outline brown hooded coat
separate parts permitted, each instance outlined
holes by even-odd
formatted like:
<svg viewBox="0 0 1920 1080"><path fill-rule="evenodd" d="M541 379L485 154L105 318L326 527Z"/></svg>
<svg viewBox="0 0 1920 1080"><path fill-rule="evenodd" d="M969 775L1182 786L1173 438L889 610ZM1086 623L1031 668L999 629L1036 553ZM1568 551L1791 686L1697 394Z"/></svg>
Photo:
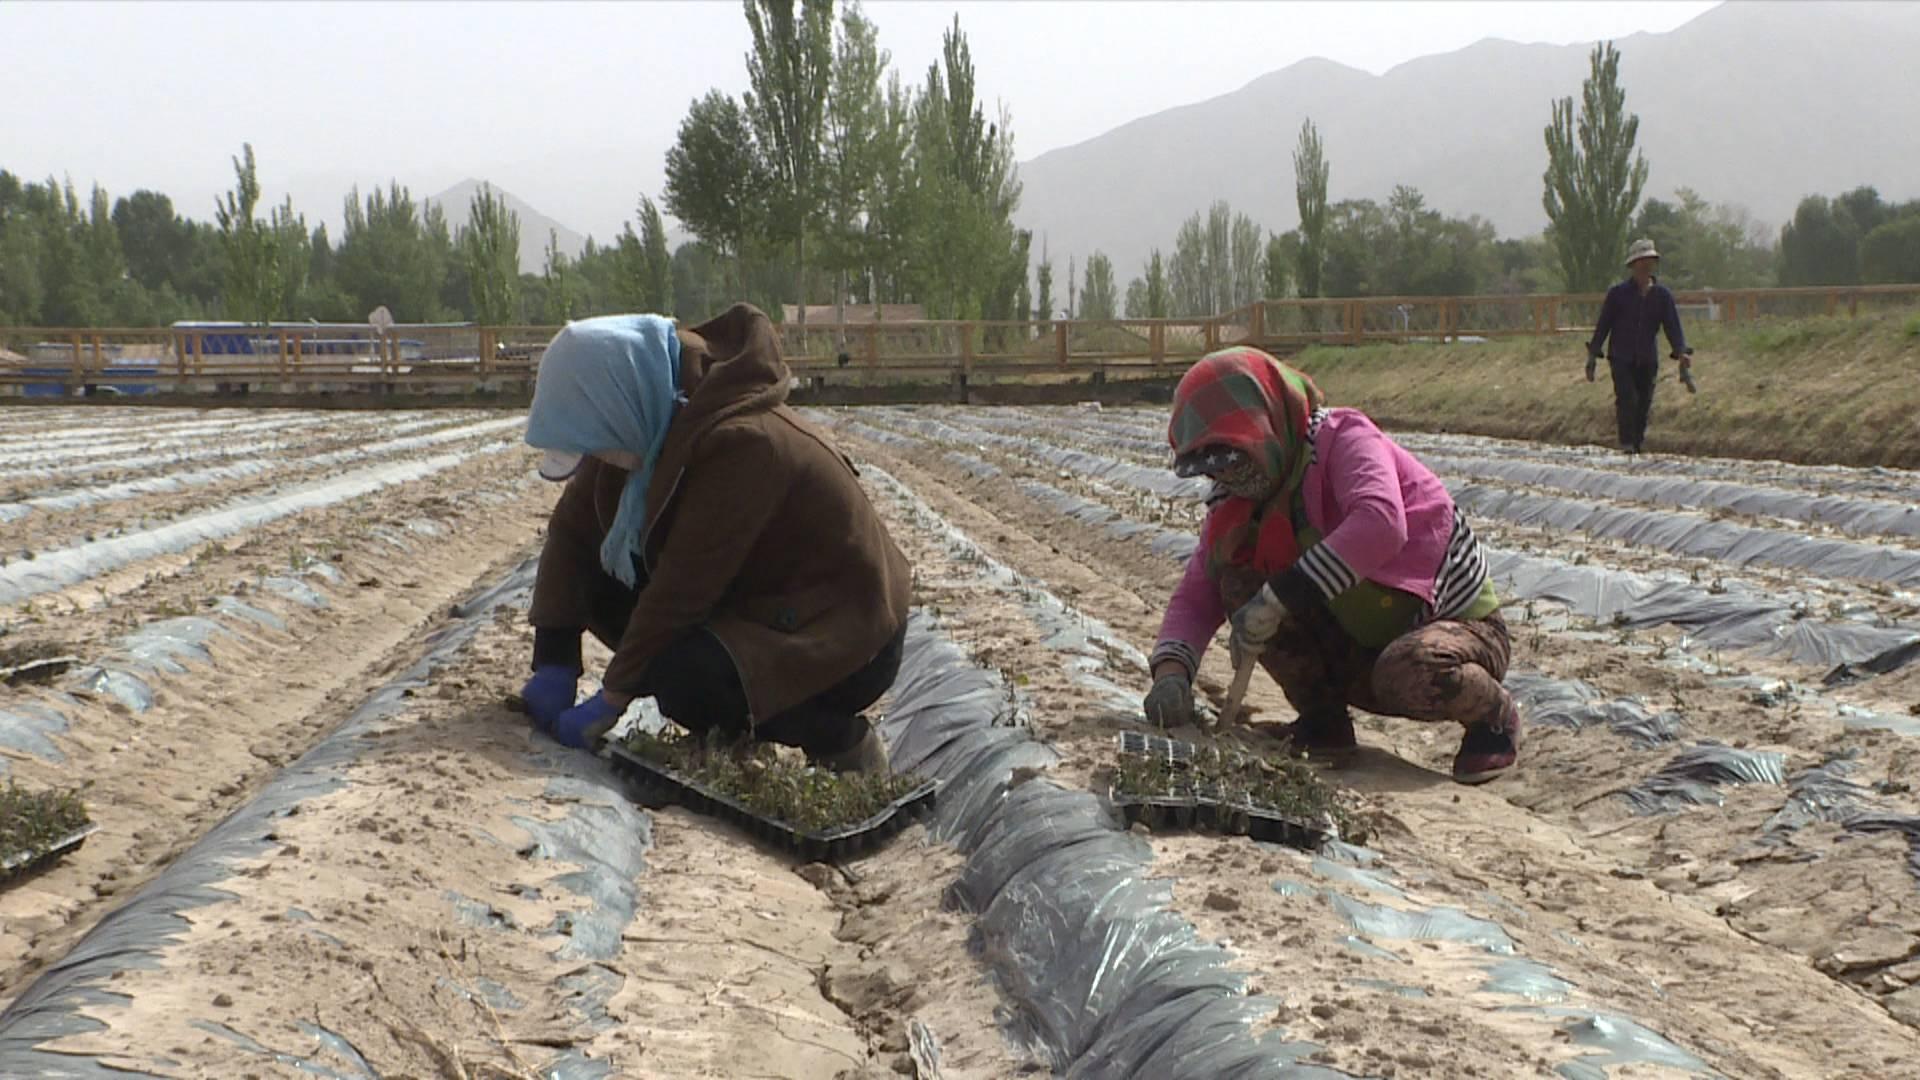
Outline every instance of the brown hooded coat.
<svg viewBox="0 0 1920 1080"><path fill-rule="evenodd" d="M681 335L681 384L688 399L672 420L649 487L642 550L646 581L603 680L613 692L642 693L645 670L662 648L683 633L706 626L726 648L739 671L754 723L763 722L841 682L872 660L905 624L910 592L910 568L860 487L852 462L785 405L790 379L772 322L757 308L739 303L721 316ZM579 630L593 626L592 590L620 587L600 566L599 549L617 509L627 472L589 457L569 481L552 514L536 580L529 621L538 629Z"/></svg>

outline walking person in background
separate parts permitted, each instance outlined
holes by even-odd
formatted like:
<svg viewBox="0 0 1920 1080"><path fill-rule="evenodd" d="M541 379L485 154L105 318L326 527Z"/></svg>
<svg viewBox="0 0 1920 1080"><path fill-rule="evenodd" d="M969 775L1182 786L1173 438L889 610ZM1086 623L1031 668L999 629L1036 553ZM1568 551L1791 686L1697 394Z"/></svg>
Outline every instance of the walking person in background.
<svg viewBox="0 0 1920 1080"><path fill-rule="evenodd" d="M1627 257L1630 276L1607 291L1587 352L1586 379L1593 383L1604 343L1615 391L1618 433L1621 450L1632 455L1642 452L1659 366L1659 356L1655 347L1656 335L1663 328L1673 357L1679 359L1683 380L1689 380L1693 350L1686 343L1674 297L1655 277L1660 257L1651 239L1639 239L1632 244Z"/></svg>
<svg viewBox="0 0 1920 1080"><path fill-rule="evenodd" d="M1194 680L1202 656L1223 622L1232 621L1230 644L1236 671L1257 660L1279 685L1299 717L1285 732L1294 751L1340 760L1358 748L1349 705L1380 715L1460 725L1463 735L1451 767L1455 780L1472 785L1491 779L1515 765L1522 718L1503 682L1510 659L1509 635L1479 542L1439 478L1356 409L1327 409L1311 379L1260 350L1242 346L1208 355L1186 373L1176 391L1169 432L1177 475L1207 477L1215 484L1197 546L1168 604L1151 664L1154 682L1143 706L1149 719L1167 728L1192 722Z"/></svg>
<svg viewBox="0 0 1920 1080"><path fill-rule="evenodd" d="M843 455L784 404L791 380L773 325L760 310L738 303L720 317L687 331L656 315L609 316L572 322L558 334L540 361L525 441L546 452L540 474L567 484L551 516L531 601L534 673L521 694L536 725L566 745L593 749L635 696L655 697L662 714L691 732L799 746L813 763L838 771L887 772L886 748L863 713L889 689L901 664L911 572ZM577 704L584 632L614 650L599 692Z"/></svg>

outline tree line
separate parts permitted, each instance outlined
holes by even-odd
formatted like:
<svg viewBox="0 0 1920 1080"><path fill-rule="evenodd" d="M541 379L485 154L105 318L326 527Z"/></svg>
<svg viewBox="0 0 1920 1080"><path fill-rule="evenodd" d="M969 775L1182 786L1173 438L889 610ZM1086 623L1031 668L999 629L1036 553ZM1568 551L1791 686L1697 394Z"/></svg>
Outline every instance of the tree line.
<svg viewBox="0 0 1920 1080"><path fill-rule="evenodd" d="M1743 211L1680 188L1672 199L1642 198L1649 174L1611 43L1595 47L1580 97L1550 102L1542 201L1550 224L1539 236L1503 238L1480 216L1451 217L1402 184L1384 201L1333 198L1333 157L1311 118L1301 127L1293 155L1298 227L1274 233L1222 200L1198 209L1125 280L1105 253L1069 254L1062 282L1047 244L1012 223L1020 195L1010 115L1003 105L988 114L958 17L944 32L941 54L915 82L904 81L857 1L837 11L832 0L743 0L753 46L744 59L750 89L738 98L712 90L692 101L668 153L660 204L643 192L619 236L569 255L550 233L540 273L520 271L520 220L489 187L475 191L462 227L400 184L346 196L340 237L310 226L289 200L264 208L252 146L233 159L234 182L207 223L183 215L165 194L144 189L116 199L96 186L83 198L69 181L28 182L0 169L0 325L145 326L186 319L361 321L382 305L400 322L552 323L610 311L649 310L696 320L741 297L778 314L784 301L832 302L842 317L850 305L921 304L929 318L1020 320L1197 317L1229 312L1262 298L1473 295L1600 290L1623 273L1619 261L1630 237L1651 236L1663 254L1662 279L1679 288L1920 282L1920 201L1886 202L1873 187L1804 198L1776 238ZM695 237L669 250L662 206Z"/></svg>

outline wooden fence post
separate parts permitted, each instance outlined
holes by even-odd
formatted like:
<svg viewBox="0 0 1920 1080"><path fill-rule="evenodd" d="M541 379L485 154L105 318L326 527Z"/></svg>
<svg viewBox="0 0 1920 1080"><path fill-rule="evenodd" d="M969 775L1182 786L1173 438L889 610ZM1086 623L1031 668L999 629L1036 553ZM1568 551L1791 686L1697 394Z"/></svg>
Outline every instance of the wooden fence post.
<svg viewBox="0 0 1920 1080"><path fill-rule="evenodd" d="M1266 344L1265 317L1265 303L1256 299L1251 306L1249 313L1249 343L1257 347L1264 348Z"/></svg>
<svg viewBox="0 0 1920 1080"><path fill-rule="evenodd" d="M1164 324L1157 322L1150 326L1149 333L1150 359L1155 366L1163 365L1166 359L1165 338L1165 328Z"/></svg>
<svg viewBox="0 0 1920 1080"><path fill-rule="evenodd" d="M84 385L84 367L83 338L78 332L70 335L70 346L71 354L68 379L70 396L78 394Z"/></svg>
<svg viewBox="0 0 1920 1080"><path fill-rule="evenodd" d="M1054 326L1056 359L1059 366L1063 368L1067 366L1069 353L1069 324L1064 321L1055 321Z"/></svg>

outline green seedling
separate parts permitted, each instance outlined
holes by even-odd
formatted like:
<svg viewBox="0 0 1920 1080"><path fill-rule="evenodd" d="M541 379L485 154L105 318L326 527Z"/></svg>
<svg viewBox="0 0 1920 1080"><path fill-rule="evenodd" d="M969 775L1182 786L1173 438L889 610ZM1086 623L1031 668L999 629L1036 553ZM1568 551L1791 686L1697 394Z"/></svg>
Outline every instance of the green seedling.
<svg viewBox="0 0 1920 1080"><path fill-rule="evenodd" d="M83 789L27 791L10 780L0 790L0 860L11 863L42 853L60 841L85 828L91 822L80 796Z"/></svg>
<svg viewBox="0 0 1920 1080"><path fill-rule="evenodd" d="M627 750L711 791L727 796L757 815L783 822L801 832L818 834L864 822L919 786L922 781L911 775L840 774L782 758L768 744L734 744L716 734L706 739L688 735L656 736L636 731L627 738Z"/></svg>
<svg viewBox="0 0 1920 1080"><path fill-rule="evenodd" d="M1283 757L1274 758L1201 745L1190 762L1175 766L1164 760L1135 755L1123 755L1112 778L1115 793L1140 798L1190 793L1204 789L1224 802L1252 807L1311 824L1330 817L1342 837L1352 839L1361 833L1360 825L1337 791L1321 780L1318 772L1304 761Z"/></svg>

